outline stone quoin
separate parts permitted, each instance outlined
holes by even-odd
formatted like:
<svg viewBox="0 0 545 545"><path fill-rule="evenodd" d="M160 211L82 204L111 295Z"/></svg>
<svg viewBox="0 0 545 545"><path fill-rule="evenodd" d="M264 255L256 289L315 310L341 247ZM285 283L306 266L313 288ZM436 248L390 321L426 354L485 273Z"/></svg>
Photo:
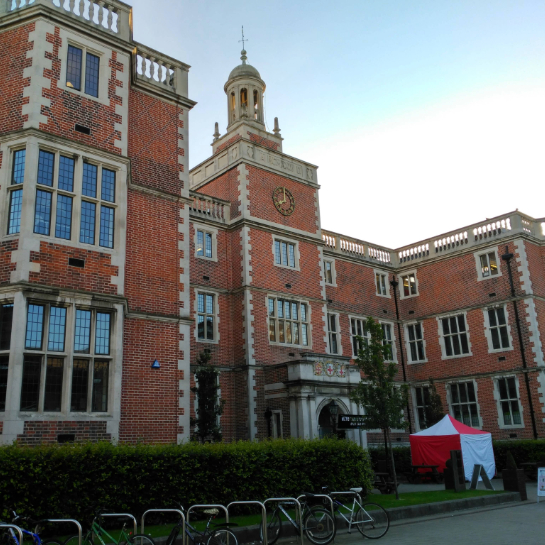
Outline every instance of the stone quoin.
<svg viewBox="0 0 545 545"><path fill-rule="evenodd" d="M266 84L243 50L240 64L231 71L224 87L227 104L227 128L223 136L216 125L210 158L188 170L188 111L197 104L188 97L188 65L133 40L131 7L118 0L94 1L0 0L0 56L4 68L0 89L0 443L36 444L86 440L181 442L190 440L197 401L193 392L196 355L207 350L219 372L220 396L227 401L220 421L225 440L323 436L333 432L330 405L334 400L340 415L362 415L348 395L362 377L354 362L357 334L365 337L364 320L370 315L380 322L398 368L397 381L410 384L411 399L405 416L413 432L425 427L430 377L434 381L446 412L467 424L491 432L496 439L545 437L545 362L542 342L545 332L545 221L515 211L395 250L322 229L317 166L283 153L281 130L277 118L272 133L266 129L263 105ZM342 433L363 446L383 443L382 433L354 428ZM408 443L408 431L393 430L399 444Z"/></svg>

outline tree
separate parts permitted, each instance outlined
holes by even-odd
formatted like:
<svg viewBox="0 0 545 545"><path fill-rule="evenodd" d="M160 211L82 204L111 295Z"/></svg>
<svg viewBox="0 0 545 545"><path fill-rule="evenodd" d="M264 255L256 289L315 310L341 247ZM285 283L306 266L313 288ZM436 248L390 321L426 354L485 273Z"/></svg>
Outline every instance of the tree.
<svg viewBox="0 0 545 545"><path fill-rule="evenodd" d="M382 326L371 317L366 320L366 330L369 335L369 341L358 336L359 348L356 363L365 376L351 393L352 400L362 406L365 411L364 424L366 429L382 429L386 439L386 447L390 454L392 472L397 499L399 499L397 487L397 478L391 441L391 428L404 429L409 426L404 417L404 409L407 405L408 399L408 385L396 383L394 379L398 371L397 366L394 362L387 362L391 357L391 348L389 344L384 342L384 336Z"/></svg>
<svg viewBox="0 0 545 545"><path fill-rule="evenodd" d="M198 367L195 373L196 386L190 389L195 393L197 399L196 418L191 418L191 425L196 427L193 435L202 443L208 440L221 441L222 437L221 427L218 422L218 418L223 412L225 401L219 398L218 392L219 388L218 381L219 371L210 364L211 354L205 352L201 352L196 359Z"/></svg>
<svg viewBox="0 0 545 545"><path fill-rule="evenodd" d="M430 427L440 421L445 415L442 404L441 398L436 389L436 387L432 378L429 379L428 398L425 408L425 421L426 427Z"/></svg>

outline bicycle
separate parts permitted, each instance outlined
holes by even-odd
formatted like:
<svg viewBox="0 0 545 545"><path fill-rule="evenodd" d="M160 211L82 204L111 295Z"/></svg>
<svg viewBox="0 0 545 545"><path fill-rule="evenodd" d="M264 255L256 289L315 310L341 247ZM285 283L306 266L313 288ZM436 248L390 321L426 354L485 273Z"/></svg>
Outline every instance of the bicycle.
<svg viewBox="0 0 545 545"><path fill-rule="evenodd" d="M372 539L377 539L385 535L388 531L390 522L388 513L383 507L378 504L371 502L363 503L359 494L364 490L360 487L356 488L351 488L350 492L354 494L352 507L345 505L329 493L328 487L322 487L322 491L332 499L334 507L334 511L340 515L348 524L348 532L351 533L351 528L354 524L361 534L365 537ZM345 516L344 512L350 513L350 517Z"/></svg>
<svg viewBox="0 0 545 545"><path fill-rule="evenodd" d="M325 545L329 543L334 539L336 531L335 522L331 514L327 509L317 506L310 508L307 503L316 495L309 493L304 493L305 499L302 503L301 516L303 531L308 539L313 543L317 545ZM295 506L294 502L290 501L278 502L273 512L267 518L267 537L268 545L273 545L279 538L282 532L282 524L281 513L285 516L298 533L301 531L301 527L297 521L292 518L284 506ZM263 539L263 531L261 525L260 530L261 539Z"/></svg>
<svg viewBox="0 0 545 545"><path fill-rule="evenodd" d="M213 519L219 514L219 510L215 508L203 510L204 514L209 515L208 521L203 532L198 530L188 522L185 523L185 533L191 540L195 544L199 543L205 545L238 545L238 541L234 533L226 527L231 523L212 524L213 528L210 527ZM183 519L181 518L172 529L166 541L165 545L174 545L183 527ZM184 512L183 506L181 509Z"/></svg>
<svg viewBox="0 0 545 545"><path fill-rule="evenodd" d="M125 529L127 524L125 521L117 540L101 526L102 517L98 511L91 523L90 529L82 537L81 545L95 545L94 537L95 535L100 545L112 544L117 545L156 545L153 539L149 536L142 534L137 534L133 535ZM64 545L78 545L79 537L76 535L70 537L65 540Z"/></svg>
<svg viewBox="0 0 545 545"><path fill-rule="evenodd" d="M11 511L13 516L12 523L21 528L23 535L23 541L26 535L30 537L34 545L61 545L61 543L55 540L50 540L42 541L38 533L35 533L22 528L20 523L26 522L34 526L37 526L46 521L36 521L26 517L19 516L15 511ZM6 531L1 534L0 541L1 545L20 545L18 536L16 532L13 528L5 528Z"/></svg>

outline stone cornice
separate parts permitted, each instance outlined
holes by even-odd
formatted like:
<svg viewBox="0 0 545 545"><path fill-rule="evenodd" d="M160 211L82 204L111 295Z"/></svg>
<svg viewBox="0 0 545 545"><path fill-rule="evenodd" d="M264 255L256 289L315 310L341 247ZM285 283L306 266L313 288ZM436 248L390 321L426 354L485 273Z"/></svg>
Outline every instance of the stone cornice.
<svg viewBox="0 0 545 545"><path fill-rule="evenodd" d="M131 319L137 319L160 322L177 324L194 325L194 319L185 317L162 315L155 314L142 312L128 311L125 315L126 318Z"/></svg>
<svg viewBox="0 0 545 545"><path fill-rule="evenodd" d="M128 185L128 189L148 194L156 197L161 198L175 202L182 202L187 204L191 204L193 202L190 198L168 192L158 189L152 188L138 184L136 184L130 180Z"/></svg>
<svg viewBox="0 0 545 545"><path fill-rule="evenodd" d="M316 172L318 167L310 163L292 157L282 152L272 150L253 142L243 136L225 149L194 167L190 171L190 190L197 190L229 170L242 163L271 172L275 174L310 186L319 189Z"/></svg>

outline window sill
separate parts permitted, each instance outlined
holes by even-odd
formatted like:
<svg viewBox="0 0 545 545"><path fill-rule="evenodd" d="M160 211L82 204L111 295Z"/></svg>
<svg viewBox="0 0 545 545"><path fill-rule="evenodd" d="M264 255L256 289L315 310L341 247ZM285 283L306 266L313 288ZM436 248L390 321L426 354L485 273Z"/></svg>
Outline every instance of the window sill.
<svg viewBox="0 0 545 545"><path fill-rule="evenodd" d="M274 266L280 268L292 271L295 271L300 272L300 268L298 267L292 267L285 265L274 263Z"/></svg>
<svg viewBox="0 0 545 545"><path fill-rule="evenodd" d="M442 360L451 360L469 357L472 357L473 355L471 351L470 353L466 354L455 355L451 356L442 355Z"/></svg>
<svg viewBox="0 0 545 545"><path fill-rule="evenodd" d="M269 341L269 345L272 346L282 347L291 348L297 348L310 350L311 349L311 345L294 344L283 343L271 341Z"/></svg>
<svg viewBox="0 0 545 545"><path fill-rule="evenodd" d="M507 348L495 349L489 349L488 353L491 354L499 354L511 351L513 351L514 348L511 346Z"/></svg>
<svg viewBox="0 0 545 545"><path fill-rule="evenodd" d="M411 365L426 363L429 361L426 359L424 360L412 361L408 361L408 364Z"/></svg>
<svg viewBox="0 0 545 545"><path fill-rule="evenodd" d="M216 262L218 261L217 257L209 257L197 255L195 253L194 257L197 259L206 260L204 261L212 262Z"/></svg>
<svg viewBox="0 0 545 545"><path fill-rule="evenodd" d="M516 425L504 425L500 424L499 427L500 429L509 430L521 429L525 429L525 425L524 424Z"/></svg>
<svg viewBox="0 0 545 545"><path fill-rule="evenodd" d="M206 344L219 344L219 340L213 340L201 339L197 338L196 341L196 342Z"/></svg>

